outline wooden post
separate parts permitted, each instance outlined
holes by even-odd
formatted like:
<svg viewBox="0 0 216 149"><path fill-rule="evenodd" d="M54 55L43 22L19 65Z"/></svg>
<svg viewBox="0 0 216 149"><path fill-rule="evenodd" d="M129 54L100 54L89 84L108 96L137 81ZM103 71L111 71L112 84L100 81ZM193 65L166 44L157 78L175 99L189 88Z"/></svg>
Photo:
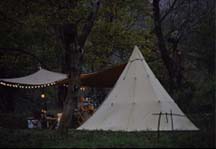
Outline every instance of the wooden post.
<svg viewBox="0 0 216 149"><path fill-rule="evenodd" d="M159 143L160 131L160 125L161 117L162 113L160 111L158 119L158 129L157 127L158 132L157 137Z"/></svg>
<svg viewBox="0 0 216 149"><path fill-rule="evenodd" d="M166 120L168 124L168 113L165 113L166 117Z"/></svg>
<svg viewBox="0 0 216 149"><path fill-rule="evenodd" d="M171 128L173 132L174 129L173 118L172 114L172 110L170 111L171 121Z"/></svg>

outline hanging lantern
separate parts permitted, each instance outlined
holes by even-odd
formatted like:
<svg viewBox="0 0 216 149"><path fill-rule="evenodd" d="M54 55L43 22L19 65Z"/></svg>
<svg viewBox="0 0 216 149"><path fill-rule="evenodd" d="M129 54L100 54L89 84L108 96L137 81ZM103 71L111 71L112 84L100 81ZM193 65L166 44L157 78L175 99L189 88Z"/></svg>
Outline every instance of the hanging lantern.
<svg viewBox="0 0 216 149"><path fill-rule="evenodd" d="M42 100L43 99L45 98L45 94L43 92L41 95Z"/></svg>

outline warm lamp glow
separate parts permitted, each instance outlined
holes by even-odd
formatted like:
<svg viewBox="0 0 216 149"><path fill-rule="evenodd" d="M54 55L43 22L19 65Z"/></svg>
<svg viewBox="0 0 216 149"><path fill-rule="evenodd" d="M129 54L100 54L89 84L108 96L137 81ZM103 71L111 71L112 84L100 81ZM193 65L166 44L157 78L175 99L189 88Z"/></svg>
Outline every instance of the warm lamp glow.
<svg viewBox="0 0 216 149"><path fill-rule="evenodd" d="M85 88L83 87L80 88L81 91L85 91Z"/></svg>
<svg viewBox="0 0 216 149"><path fill-rule="evenodd" d="M47 113L48 112L44 109L41 109L42 114L43 113Z"/></svg>
<svg viewBox="0 0 216 149"><path fill-rule="evenodd" d="M45 94L41 94L41 98L44 99L45 98Z"/></svg>

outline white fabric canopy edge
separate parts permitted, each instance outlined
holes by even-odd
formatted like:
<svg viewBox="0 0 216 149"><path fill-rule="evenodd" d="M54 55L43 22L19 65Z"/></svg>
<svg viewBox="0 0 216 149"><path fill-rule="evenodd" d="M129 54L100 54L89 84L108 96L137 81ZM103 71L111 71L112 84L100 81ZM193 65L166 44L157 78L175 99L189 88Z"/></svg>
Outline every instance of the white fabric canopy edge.
<svg viewBox="0 0 216 149"><path fill-rule="evenodd" d="M49 71L45 69L41 68L36 72L26 76L15 78L1 78L0 81L1 85L10 86L16 87L14 86L16 85L33 86L39 86L39 85L43 87L43 86L45 87L47 85L55 85L57 82L62 81L68 78L66 74L64 74L56 72Z"/></svg>

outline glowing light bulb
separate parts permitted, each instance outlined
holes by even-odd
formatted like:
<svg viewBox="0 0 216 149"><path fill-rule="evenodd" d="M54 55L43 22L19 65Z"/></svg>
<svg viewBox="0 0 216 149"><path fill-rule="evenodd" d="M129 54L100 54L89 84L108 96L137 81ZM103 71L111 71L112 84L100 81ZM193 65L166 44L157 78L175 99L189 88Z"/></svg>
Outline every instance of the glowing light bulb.
<svg viewBox="0 0 216 149"><path fill-rule="evenodd" d="M45 94L42 93L41 96L42 100L43 99L45 98Z"/></svg>

